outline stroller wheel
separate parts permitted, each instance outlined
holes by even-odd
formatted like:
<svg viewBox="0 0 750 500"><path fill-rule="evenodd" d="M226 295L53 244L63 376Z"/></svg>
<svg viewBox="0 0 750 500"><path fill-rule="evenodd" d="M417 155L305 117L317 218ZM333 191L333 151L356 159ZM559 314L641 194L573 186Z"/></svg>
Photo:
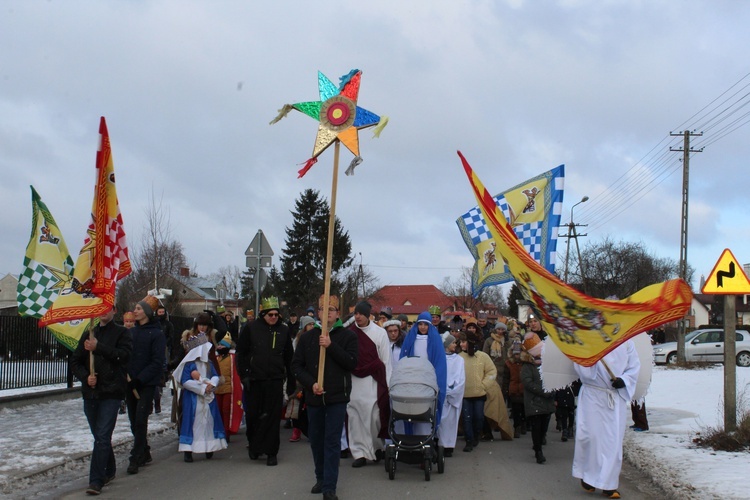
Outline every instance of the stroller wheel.
<svg viewBox="0 0 750 500"><path fill-rule="evenodd" d="M425 481L430 481L431 471L431 461L429 458L424 460L424 465Z"/></svg>
<svg viewBox="0 0 750 500"><path fill-rule="evenodd" d="M441 446L437 448L437 471L440 475L444 473L445 463L444 448Z"/></svg>
<svg viewBox="0 0 750 500"><path fill-rule="evenodd" d="M386 457L385 462L385 466L389 476L389 479L392 480L395 478L396 465L396 461L394 458L390 457Z"/></svg>

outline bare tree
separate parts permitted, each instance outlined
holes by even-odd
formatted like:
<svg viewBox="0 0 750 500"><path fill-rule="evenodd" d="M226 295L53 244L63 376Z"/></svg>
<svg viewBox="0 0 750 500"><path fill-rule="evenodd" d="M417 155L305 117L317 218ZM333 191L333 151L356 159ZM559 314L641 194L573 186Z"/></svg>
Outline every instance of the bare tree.
<svg viewBox="0 0 750 500"><path fill-rule="evenodd" d="M507 309L507 304L502 289L498 286L483 288L475 298L472 294L472 268L467 267L463 267L458 278L452 279L446 277L439 288L444 293L452 299L456 310L464 310L477 311L487 309L492 306L498 310L503 310Z"/></svg>
<svg viewBox="0 0 750 500"><path fill-rule="evenodd" d="M149 290L171 287L179 277L181 268L187 267L187 261L182 244L178 241L172 239L169 210L162 205L162 199L157 200L152 188L150 203L145 211L146 221L139 244L131 246L130 257L134 272L118 283L117 305L120 311L132 310L135 303L146 295ZM170 313L174 313L178 310L178 296L171 296L162 300Z"/></svg>

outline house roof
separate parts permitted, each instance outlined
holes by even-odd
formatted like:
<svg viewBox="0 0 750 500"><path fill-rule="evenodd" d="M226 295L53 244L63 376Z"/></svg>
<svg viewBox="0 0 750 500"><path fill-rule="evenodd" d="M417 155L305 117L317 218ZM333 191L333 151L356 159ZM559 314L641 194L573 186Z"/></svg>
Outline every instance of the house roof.
<svg viewBox="0 0 750 500"><path fill-rule="evenodd" d="M209 300L218 300L216 289L217 283L214 282L205 278L190 276L192 277L181 277L179 280L182 284L197 294L201 296L201 298Z"/></svg>
<svg viewBox="0 0 750 500"><path fill-rule="evenodd" d="M715 301L716 294L694 294L694 298L699 302L704 305L709 309L713 308ZM746 301L744 295L735 295L736 299L735 308L736 312L750 312L750 301Z"/></svg>
<svg viewBox="0 0 750 500"><path fill-rule="evenodd" d="M391 308L394 315L401 314L405 314L416 315L427 310L430 305L439 305L443 311L452 306L452 302L450 298L433 285L390 285L384 287L377 291L369 301L373 307L373 312L379 312L382 308L387 306Z"/></svg>

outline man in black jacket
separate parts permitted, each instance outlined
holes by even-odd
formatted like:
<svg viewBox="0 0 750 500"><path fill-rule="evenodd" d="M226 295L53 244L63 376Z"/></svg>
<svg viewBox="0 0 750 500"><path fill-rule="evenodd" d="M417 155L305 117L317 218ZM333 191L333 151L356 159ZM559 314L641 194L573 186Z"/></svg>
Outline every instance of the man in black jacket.
<svg viewBox="0 0 750 500"><path fill-rule="evenodd" d="M246 433L248 441L248 453L251 460L257 460L261 454L267 454L267 466L277 466L277 456L280 444L280 422L284 393L284 381L287 380L287 395L293 394L296 386L291 375L291 364L293 353L292 339L285 324L281 320L279 313L279 305L277 297L269 297L262 301L259 318L244 327L237 343L236 353L238 373L243 383L244 399L247 405L246 412Z"/></svg>
<svg viewBox="0 0 750 500"><path fill-rule="evenodd" d="M94 444L90 465L88 495L100 495L103 486L115 478L116 470L116 463L111 441L121 400L125 398L126 386L126 366L132 351L132 338L127 329L112 322L116 309L113 309L99 317L99 324L93 330L93 339L86 332L81 338L76 349L71 357L71 371L80 380L85 414L94 439ZM92 355L94 365L92 374L90 360Z"/></svg>
<svg viewBox="0 0 750 500"><path fill-rule="evenodd" d="M165 364L166 340L156 316L159 303L157 298L149 295L139 302L134 309L136 324L130 331L133 341L133 351L127 367L128 377L128 388L126 401L128 414L134 439L127 473L137 475L139 467L151 462L150 448L147 440L149 415L151 411L156 387L161 384Z"/></svg>
<svg viewBox="0 0 750 500"><path fill-rule="evenodd" d="M344 327L339 317L339 297L331 296L329 300L328 319L329 335L322 335L320 326L304 332L299 339L292 363L293 376L304 386L309 423L308 433L314 459L316 482L311 491L313 493L323 493L326 500L335 499L340 457L340 441L351 390L351 373L357 365L358 353L358 341L356 333ZM320 347L325 348L325 362L322 389L317 381L320 351ZM326 313L323 308L324 299L321 295L319 302L319 316Z"/></svg>

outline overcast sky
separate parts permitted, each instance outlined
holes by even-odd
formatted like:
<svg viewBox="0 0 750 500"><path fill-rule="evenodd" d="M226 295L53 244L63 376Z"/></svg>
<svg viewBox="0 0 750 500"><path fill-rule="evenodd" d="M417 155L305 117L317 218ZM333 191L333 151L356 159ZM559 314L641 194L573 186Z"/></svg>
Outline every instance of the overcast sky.
<svg viewBox="0 0 750 500"><path fill-rule="evenodd" d="M318 123L297 111L271 127L269 123L283 104L318 100L317 70L335 81L355 67L364 71L358 105L391 120L379 139L372 139L372 129L359 132L363 161L352 178L342 175L352 156L342 148L336 213L351 236L353 250L383 284L439 284L473 263L454 220L476 204L455 150L461 150L491 192L496 193L560 164L566 165L563 223L568 222L571 206L585 195L592 199L575 209L575 221L588 224L582 244L605 238L641 242L658 256L679 260L682 174L676 155L660 158L683 141L668 134L712 122L712 131L691 140L708 146L690 159L689 261L698 276L709 273L725 248L730 248L741 263L750 262L747 165L750 154L750 126L723 127L747 112L742 109L719 126L709 120L736 101L712 107L749 83L750 3L735 1L474 1L440 0L223 2L219 1L2 1L0 10L0 273L20 272L31 223L29 185L33 184L53 213L73 254L80 250L91 207L99 116L107 117L121 208L131 247L140 241L152 187L170 209L172 230L198 274L208 274L227 264L244 267L244 251L259 228L264 231L279 260L295 199L309 187L330 198L333 148L326 151L304 179L296 179L299 165L311 156Z"/></svg>

